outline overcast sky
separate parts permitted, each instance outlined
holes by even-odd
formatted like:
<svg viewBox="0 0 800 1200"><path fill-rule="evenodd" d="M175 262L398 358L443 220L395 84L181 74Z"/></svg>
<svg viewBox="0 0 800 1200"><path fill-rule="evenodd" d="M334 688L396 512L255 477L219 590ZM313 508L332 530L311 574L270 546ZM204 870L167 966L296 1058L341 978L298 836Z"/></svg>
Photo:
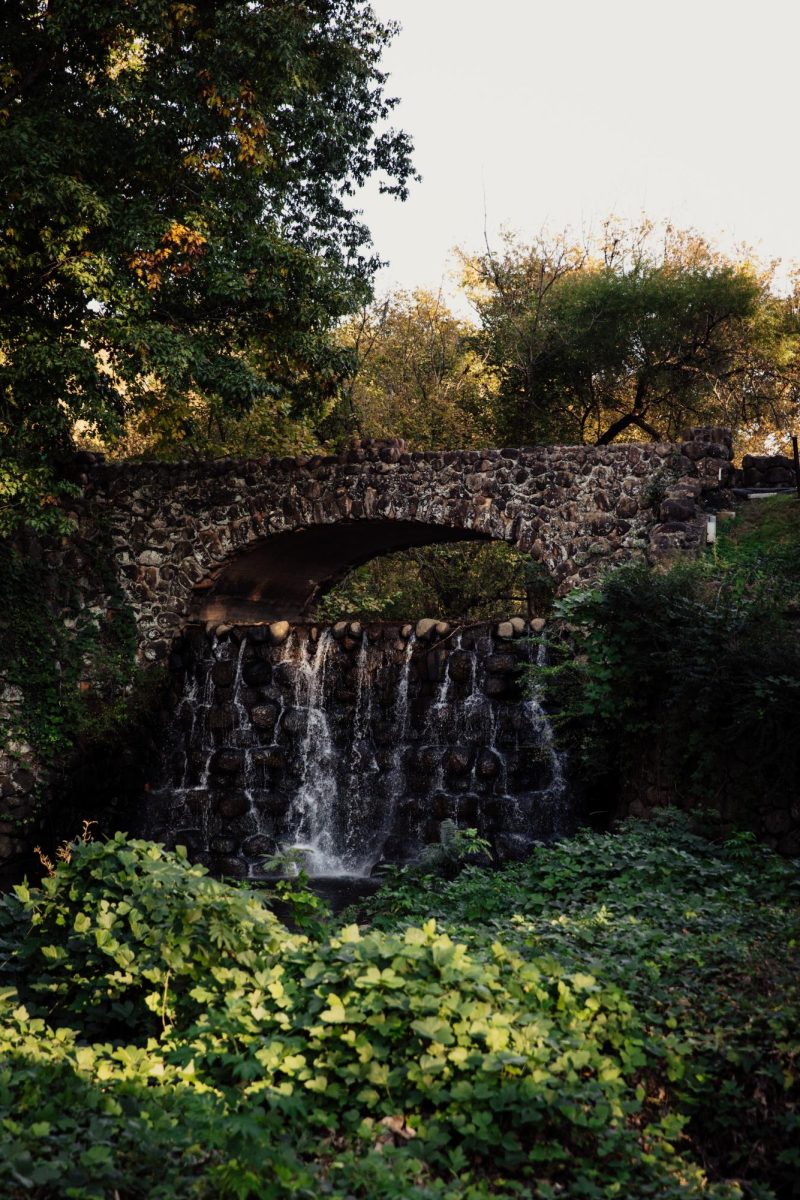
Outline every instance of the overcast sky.
<svg viewBox="0 0 800 1200"><path fill-rule="evenodd" d="M402 98L394 120L415 139L415 162L423 178L405 204L379 197L371 187L360 200L377 249L391 264L380 274L379 287L437 287L447 276L451 247L481 248L485 210L491 240L504 225L530 236L542 227L592 229L609 213L636 219L641 213L695 227L723 243L749 242L766 256L800 260L800 6L796 0L524 0L372 0L379 17L398 20L403 27L385 58L390 93Z"/></svg>

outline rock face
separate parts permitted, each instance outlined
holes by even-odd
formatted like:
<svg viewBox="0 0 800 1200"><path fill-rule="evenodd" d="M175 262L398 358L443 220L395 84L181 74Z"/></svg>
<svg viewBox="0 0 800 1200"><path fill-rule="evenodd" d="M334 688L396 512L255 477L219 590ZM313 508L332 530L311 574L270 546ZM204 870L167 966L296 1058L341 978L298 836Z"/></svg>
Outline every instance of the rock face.
<svg viewBox="0 0 800 1200"><path fill-rule="evenodd" d="M189 618L205 622L209 631L240 622L268 624L270 640L279 645L288 635L287 622L305 618L320 595L356 564L391 550L439 541L499 539L513 544L546 566L561 592L594 576L600 568L638 556L659 559L677 552L696 552L704 543L704 518L698 507L704 491L718 489L730 473L730 433L724 429L691 429L683 444L623 444L599 447L533 447L498 450L408 453L401 443L367 444L334 458L296 458L168 464L95 464L85 470L86 501L104 512L112 528L119 580L136 616L143 662L166 661L173 638Z"/></svg>
<svg viewBox="0 0 800 1200"><path fill-rule="evenodd" d="M174 650L172 678L173 717L166 745L161 784L150 793L139 832L171 844L185 844L192 856L220 872L258 875L265 859L282 847L302 845L308 869L320 874L369 870L380 858L403 862L436 838L445 817L479 830L502 858L524 853L534 842L568 832L576 821L547 717L524 677L536 650L528 639L500 643L489 624L453 630L448 638L431 641L389 622L360 628L358 638L341 636L341 630L297 625L280 647L259 639L254 628L236 626L220 639L198 627L189 629Z"/></svg>

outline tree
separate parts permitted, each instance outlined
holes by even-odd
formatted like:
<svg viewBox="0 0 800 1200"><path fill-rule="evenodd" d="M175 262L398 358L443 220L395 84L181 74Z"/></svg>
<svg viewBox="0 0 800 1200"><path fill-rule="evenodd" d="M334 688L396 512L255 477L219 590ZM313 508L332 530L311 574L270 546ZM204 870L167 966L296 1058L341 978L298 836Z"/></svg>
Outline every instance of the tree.
<svg viewBox="0 0 800 1200"><path fill-rule="evenodd" d="M529 555L503 542L476 541L422 546L375 558L352 571L323 597L319 611L322 618L331 621L359 616L365 619L406 620L428 617L481 621L548 610L552 602L552 583L543 568L531 561Z"/></svg>
<svg viewBox="0 0 800 1200"><path fill-rule="evenodd" d="M0 156L4 174L3 220L0 241L0 401L5 525L26 511L46 483L51 463L68 448L75 420L108 436L119 432L130 413L155 412L171 438L186 436L189 401L204 396L227 412L244 413L257 399L307 408L334 394L350 355L330 337L334 322L366 301L376 260L370 252L368 232L351 208L350 197L371 173L380 172L383 190L404 198L411 173L409 138L384 126L394 102L386 97L379 61L395 27L378 22L367 0L213 0L198 4L153 0L24 0L3 9L0 75Z"/></svg>
<svg viewBox="0 0 800 1200"><path fill-rule="evenodd" d="M364 437L403 436L414 449L435 449L492 444L491 403L494 379L470 341L474 328L457 318L446 306L441 296L421 289L410 294L400 291L365 308L342 325L342 345L353 352L354 369L346 382L329 427L340 434L354 432Z"/></svg>
<svg viewBox="0 0 800 1200"><path fill-rule="evenodd" d="M597 243L586 247L571 244L566 236L548 240L543 237L528 248L507 237L502 254L464 256L465 282L481 320L476 345L499 375L496 420L501 438L507 442L559 441L607 443L620 436L672 440L689 424L718 423L750 428L782 421L800 397L797 375L800 326L789 302L772 292L773 268L758 268L750 259L726 257L697 235L666 228L659 242L649 222L630 230L609 221Z"/></svg>

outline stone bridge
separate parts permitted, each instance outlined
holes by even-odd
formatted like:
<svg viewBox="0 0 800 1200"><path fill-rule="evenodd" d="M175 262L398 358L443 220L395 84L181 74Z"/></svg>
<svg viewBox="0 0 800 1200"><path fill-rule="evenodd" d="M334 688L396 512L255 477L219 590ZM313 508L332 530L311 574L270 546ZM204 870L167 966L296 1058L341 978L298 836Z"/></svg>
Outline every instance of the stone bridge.
<svg viewBox="0 0 800 1200"><path fill-rule="evenodd" d="M120 582L137 616L142 661L163 661L175 636L187 621L213 623L300 620L312 615L316 601L347 572L377 555L413 546L462 540L500 539L528 553L549 570L561 594L609 565L640 556L653 561L677 551L696 552L706 539L702 495L725 485L730 470L731 436L724 428L691 429L683 443L505 449L410 453L401 441L366 442L340 456L179 463L107 464L84 455L86 499L104 510L111 526Z"/></svg>

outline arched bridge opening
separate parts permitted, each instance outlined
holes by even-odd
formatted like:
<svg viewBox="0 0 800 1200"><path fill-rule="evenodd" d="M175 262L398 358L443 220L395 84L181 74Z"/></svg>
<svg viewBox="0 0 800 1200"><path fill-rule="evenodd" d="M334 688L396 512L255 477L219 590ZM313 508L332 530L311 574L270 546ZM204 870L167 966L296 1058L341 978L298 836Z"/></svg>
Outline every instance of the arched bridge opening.
<svg viewBox="0 0 800 1200"><path fill-rule="evenodd" d="M307 527L275 534L247 547L196 587L189 614L190 620L219 623L280 620L301 621L313 615L317 605L327 592L356 568L377 557L416 547L454 543L491 541L490 536L471 529L457 528L410 520L373 519Z"/></svg>

